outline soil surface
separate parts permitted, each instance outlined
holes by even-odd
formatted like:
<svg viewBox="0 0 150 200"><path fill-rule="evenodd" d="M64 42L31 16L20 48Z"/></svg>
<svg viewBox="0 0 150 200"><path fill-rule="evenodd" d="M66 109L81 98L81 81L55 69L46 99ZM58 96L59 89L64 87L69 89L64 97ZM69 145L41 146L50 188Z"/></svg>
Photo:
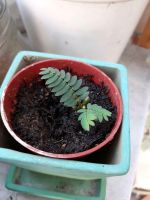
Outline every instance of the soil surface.
<svg viewBox="0 0 150 200"><path fill-rule="evenodd" d="M104 140L110 132L114 124L116 119L117 109L112 103L108 96L109 92L108 88L102 83L98 86L93 83L90 76L88 76L83 78L83 86L85 85L89 87L90 94L89 95L91 103L95 103L107 109L112 112L112 116L110 117L108 122L104 121L101 123L96 122L96 125L90 129L90 132L84 131L81 126L78 120L78 113L71 108L66 107L61 103L59 101L60 97L55 97L51 91L45 87L44 81L37 77L29 84L24 83L20 88L17 97L17 103L15 106L15 110L12 116L12 125L13 129L16 133L22 140L36 148L47 152L56 153L71 153L80 152L91 148L95 146Z"/></svg>

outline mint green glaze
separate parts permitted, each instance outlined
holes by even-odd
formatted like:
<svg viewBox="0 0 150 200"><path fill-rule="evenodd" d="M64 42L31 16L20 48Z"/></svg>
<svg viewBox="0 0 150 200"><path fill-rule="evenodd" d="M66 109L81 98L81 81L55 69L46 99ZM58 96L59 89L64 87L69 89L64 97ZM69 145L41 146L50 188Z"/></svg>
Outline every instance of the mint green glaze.
<svg viewBox="0 0 150 200"><path fill-rule="evenodd" d="M86 180L78 180L67 178L61 178L57 176L52 176L39 173L37 173L27 170L19 168L12 166L14 167L11 167L8 173L6 181L6 186L7 188L15 191L24 192L34 195L42 197L54 198L64 200L76 200L74 199L83 200L104 200L105 198L106 183L106 179L92 180L84 181Z"/></svg>
<svg viewBox="0 0 150 200"><path fill-rule="evenodd" d="M44 157L20 152L9 149L4 148L0 148L0 161L7 163L13 164L20 167L31 170L51 175L55 175L59 176L64 177L79 179L99 179L104 177L120 175L127 173L130 163L130 143L129 124L128 101L128 86L127 73L126 69L123 65L105 62L101 62L87 59L83 59L52 54L43 53L27 51L23 51L18 53L13 62L1 86L0 95L17 69L24 56L36 56L46 58L60 58L71 59L81 61L95 66L107 72L115 73L115 81L119 88L122 96L123 102L124 113L123 114L123 119L121 129L120 140L118 149L116 149L112 159L109 164L93 163L85 162L69 160L65 160L49 158Z"/></svg>

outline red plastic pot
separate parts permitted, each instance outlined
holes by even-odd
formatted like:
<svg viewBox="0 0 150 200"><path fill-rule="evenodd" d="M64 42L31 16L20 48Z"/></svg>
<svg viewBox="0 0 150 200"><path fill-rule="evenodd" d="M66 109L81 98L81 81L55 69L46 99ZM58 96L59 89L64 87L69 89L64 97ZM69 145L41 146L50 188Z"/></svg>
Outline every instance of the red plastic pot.
<svg viewBox="0 0 150 200"><path fill-rule="evenodd" d="M117 132L121 123L122 117L122 102L120 94L117 88L110 78L104 73L100 70L93 66L91 66L87 64L75 61L62 59L50 59L52 60L47 60L38 62L30 65L22 69L22 70L15 74L15 75L9 83L7 87L4 91L2 95L1 104L1 113L2 119L8 131L16 141L31 151L35 153L50 157L59 158L65 158L69 159L81 157L86 156L96 151L104 146L112 140ZM85 74L85 75L89 74L93 75L93 80L95 84L99 84L100 81L102 81L107 85L110 90L109 94L113 104L117 106L117 116L115 124L112 130L108 135L104 141L98 145L88 150L82 152L69 154L57 154L46 152L43 151L35 148L25 142L18 137L16 133L12 130L11 123L11 113L13 112L14 108L13 103L16 102L16 95L20 86L21 85L23 81L30 82L32 81L35 76L39 73L41 68L45 68L51 66L52 66L56 68L61 69L65 68L69 66L74 73L78 75Z"/></svg>

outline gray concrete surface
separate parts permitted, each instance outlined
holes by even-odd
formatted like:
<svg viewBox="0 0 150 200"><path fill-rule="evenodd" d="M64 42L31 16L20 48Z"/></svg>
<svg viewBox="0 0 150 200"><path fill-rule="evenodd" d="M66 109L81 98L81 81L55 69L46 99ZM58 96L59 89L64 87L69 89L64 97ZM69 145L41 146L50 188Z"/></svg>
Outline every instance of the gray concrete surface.
<svg viewBox="0 0 150 200"><path fill-rule="evenodd" d="M124 176L111 178L108 179L107 191L107 195L106 200L129 200L130 198L132 188L134 181L136 171L138 156L139 151L142 138L144 131L144 127L147 114L148 110L149 101L150 85L150 64L146 63L146 60L149 54L150 57L150 51L133 45L129 45L126 49L119 62L122 63L128 68L129 82L129 91L130 119L131 141L131 165L130 170L128 174Z"/></svg>

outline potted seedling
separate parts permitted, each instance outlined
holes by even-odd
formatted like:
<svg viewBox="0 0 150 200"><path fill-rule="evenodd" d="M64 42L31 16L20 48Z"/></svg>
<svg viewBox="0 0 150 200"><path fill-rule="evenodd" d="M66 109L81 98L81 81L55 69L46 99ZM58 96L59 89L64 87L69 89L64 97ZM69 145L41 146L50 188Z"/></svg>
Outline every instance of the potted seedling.
<svg viewBox="0 0 150 200"><path fill-rule="evenodd" d="M122 101L118 89L109 77L100 70L93 66L83 63L71 60L59 59L52 59L35 63L24 68L15 75L9 83L2 96L1 109L1 113L4 124L11 135L21 144L33 152L50 157L61 158L75 158L85 156L103 147L113 139L120 125L122 117Z"/></svg>

